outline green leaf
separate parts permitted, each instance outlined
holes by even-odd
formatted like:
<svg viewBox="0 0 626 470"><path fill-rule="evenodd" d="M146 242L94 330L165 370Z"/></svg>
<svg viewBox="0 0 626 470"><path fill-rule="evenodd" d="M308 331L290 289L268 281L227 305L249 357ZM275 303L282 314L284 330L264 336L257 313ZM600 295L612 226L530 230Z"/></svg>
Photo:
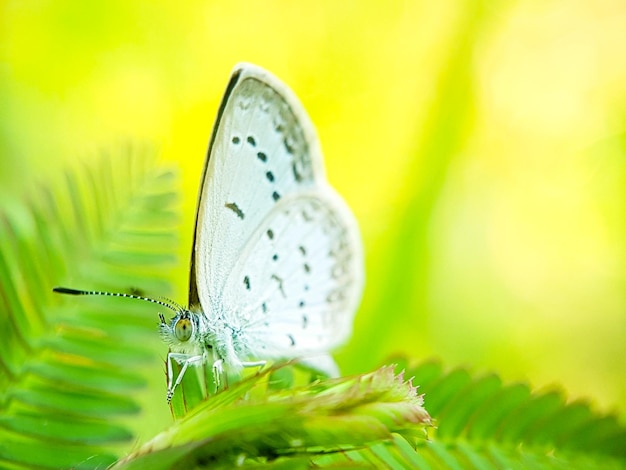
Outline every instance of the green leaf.
<svg viewBox="0 0 626 470"><path fill-rule="evenodd" d="M172 172L158 167L151 150L130 149L116 158L102 159L86 170L66 173L63 181L51 187L39 187L30 195L21 211L8 215L0 213L0 340L2 347L0 358L0 462L4 465L31 468L85 468L104 467L114 462L121 447L132 445L133 431L126 425L127 417L142 411L134 396L146 384L146 373L157 373L163 366L144 341L150 336L158 341L155 310L134 302L114 302L101 298L68 298L52 293L52 287L63 285L127 292L131 287L150 291L158 285L158 295L169 292L169 282L159 273L174 262L176 218L173 214L175 176ZM150 272L149 276L131 274Z"/></svg>
<svg viewBox="0 0 626 470"><path fill-rule="evenodd" d="M622 468L626 460L626 429L621 425L617 416L597 414L585 401L567 402L565 395L561 390L546 390L533 393L527 384L503 384L498 376L491 374L474 377L468 369L457 369L447 372L437 361L430 361L408 368L407 374L414 377L425 397L425 406L435 421L437 428L430 441L419 441L417 450L433 467L467 468Z"/></svg>
<svg viewBox="0 0 626 470"><path fill-rule="evenodd" d="M189 467L209 462L215 468L266 463L281 458L302 465L306 456L314 463L319 455L322 463L328 453L344 454L351 450L359 452L361 448L369 446L368 457L378 461L392 460L402 462L418 458L412 453L408 459L404 454L408 447L404 444L400 450L394 443L401 438L392 433L413 430L413 435L426 439L424 428L430 424L430 417L422 406L422 398L411 384L394 375L392 367L386 367L366 375L320 381L301 387L278 389L269 386L266 379L278 369L271 368L248 378L211 397L121 462L116 465L116 469Z"/></svg>

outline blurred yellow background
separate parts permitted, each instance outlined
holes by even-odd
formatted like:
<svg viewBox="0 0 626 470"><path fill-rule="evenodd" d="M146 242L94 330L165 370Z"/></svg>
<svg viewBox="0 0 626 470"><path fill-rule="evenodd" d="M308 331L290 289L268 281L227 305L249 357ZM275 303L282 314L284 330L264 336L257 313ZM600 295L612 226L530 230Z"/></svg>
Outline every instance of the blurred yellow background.
<svg viewBox="0 0 626 470"><path fill-rule="evenodd" d="M626 6L622 1L434 2L283 1L87 2L69 1L5 1L0 7L0 195L6 208L25 198L35 183L42 183L95 152L129 140L157 144L166 158L181 169L183 192L180 267L173 275L176 299L186 301L189 254L198 183L213 120L232 66L239 61L251 61L275 73L297 93L316 124L325 154L329 180L348 201L360 223L367 253L367 288L351 342L337 356L347 373L370 370L398 352L414 358L439 357L448 366L469 365L477 372L495 370L508 380L529 380L535 387L561 383L573 397L588 396L603 410L626 410L626 158Z"/></svg>

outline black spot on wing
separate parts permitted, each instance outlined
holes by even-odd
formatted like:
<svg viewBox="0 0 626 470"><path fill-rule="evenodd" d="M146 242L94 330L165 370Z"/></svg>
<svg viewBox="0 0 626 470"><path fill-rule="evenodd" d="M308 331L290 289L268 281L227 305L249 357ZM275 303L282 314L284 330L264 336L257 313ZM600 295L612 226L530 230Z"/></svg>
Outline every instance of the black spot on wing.
<svg viewBox="0 0 626 470"><path fill-rule="evenodd" d="M265 163L267 160L267 156L266 154L262 152L258 152L257 154L257 158L261 161Z"/></svg>
<svg viewBox="0 0 626 470"><path fill-rule="evenodd" d="M243 280L243 282L247 290L250 290L251 288L249 276L246 275Z"/></svg>
<svg viewBox="0 0 626 470"><path fill-rule="evenodd" d="M300 245L299 248L300 253L304 256L306 255L306 250L304 246Z"/></svg>
<svg viewBox="0 0 626 470"><path fill-rule="evenodd" d="M288 334L287 337L289 338L290 342L290 346L293 347L297 344L296 343L294 336L290 334Z"/></svg>
<svg viewBox="0 0 626 470"><path fill-rule="evenodd" d="M303 267L305 271L307 274L310 273L311 269L309 264L308 263L304 263Z"/></svg>
<svg viewBox="0 0 626 470"><path fill-rule="evenodd" d="M243 212L234 201L231 203L227 203L226 202L225 207L233 211L239 218L243 220L245 216Z"/></svg>
<svg viewBox="0 0 626 470"><path fill-rule="evenodd" d="M266 177L269 182L274 182L274 178L275 180L273 173L271 171L267 171L269 172L266 172Z"/></svg>
<svg viewBox="0 0 626 470"><path fill-rule="evenodd" d="M255 147L256 145L256 141L254 137L253 136L249 136L247 137L247 141L251 146Z"/></svg>
<svg viewBox="0 0 626 470"><path fill-rule="evenodd" d="M295 150L293 146L293 144L288 137L283 138L283 142L285 149L288 154L293 155Z"/></svg>
<svg viewBox="0 0 626 470"><path fill-rule="evenodd" d="M272 195L272 197L274 201L278 201L280 198L280 194L275 191L274 191Z"/></svg>
<svg viewBox="0 0 626 470"><path fill-rule="evenodd" d="M263 303L262 304L262 309L263 313L267 313L267 309L268 311L267 306L265 302Z"/></svg>
<svg viewBox="0 0 626 470"><path fill-rule="evenodd" d="M293 164L292 162L292 167L294 178L296 182L300 182L303 180L303 176L302 175L298 170L295 161Z"/></svg>
<svg viewBox="0 0 626 470"><path fill-rule="evenodd" d="M237 136L233 136L231 140L233 144L237 144L236 145L240 143L241 141L239 137Z"/></svg>
<svg viewBox="0 0 626 470"><path fill-rule="evenodd" d="M272 257L273 262L274 261L277 261L278 259L278 254L274 254Z"/></svg>
<svg viewBox="0 0 626 470"><path fill-rule="evenodd" d="M274 238L274 234L273 230L269 229L268 229L266 233L267 233L268 238L271 240Z"/></svg>
<svg viewBox="0 0 626 470"><path fill-rule="evenodd" d="M302 328L305 330L308 324L308 317L305 315L303 315L302 318Z"/></svg>

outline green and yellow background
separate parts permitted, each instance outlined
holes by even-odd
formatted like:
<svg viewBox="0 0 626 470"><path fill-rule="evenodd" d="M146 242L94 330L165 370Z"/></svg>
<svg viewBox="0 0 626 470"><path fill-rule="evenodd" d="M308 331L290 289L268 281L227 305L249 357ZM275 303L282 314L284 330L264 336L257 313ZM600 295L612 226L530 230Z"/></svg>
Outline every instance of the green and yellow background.
<svg viewBox="0 0 626 470"><path fill-rule="evenodd" d="M189 255L199 178L214 117L232 66L239 61L251 61L275 73L297 93L316 125L322 143L329 180L347 200L359 220L366 252L366 290L351 340L336 356L346 374L370 370L399 354L418 359L437 357L448 367L467 365L477 372L495 370L507 380L525 380L537 387L562 385L572 397L589 397L600 411L626 411L626 4L617 0L530 1L395 1L391 2L187 1L148 2L6 1L0 4L0 195L3 209L9 213L37 186L56 179L69 168L88 165L93 155L127 141L153 144L181 176L179 264L171 273L174 300L186 301ZM155 384L166 390L161 368L154 369Z"/></svg>

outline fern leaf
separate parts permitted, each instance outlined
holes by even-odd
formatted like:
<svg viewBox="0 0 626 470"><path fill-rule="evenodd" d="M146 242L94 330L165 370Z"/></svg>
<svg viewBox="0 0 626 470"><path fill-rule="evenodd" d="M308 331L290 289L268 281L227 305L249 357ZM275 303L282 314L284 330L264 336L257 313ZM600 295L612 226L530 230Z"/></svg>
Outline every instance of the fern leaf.
<svg viewBox="0 0 626 470"><path fill-rule="evenodd" d="M51 293L52 287L61 284L112 290L127 290L131 287L162 293L169 291L168 281L153 270L173 264L176 242L172 235L176 220L172 211L174 175L170 171L154 170L154 152L129 149L119 158L103 158L95 168L66 173L64 182L53 188L38 188L28 198L23 209L10 217L0 213L0 340L2 344L0 384L0 465L34 468L93 468L109 465L134 436L122 417L141 411L133 397L145 383L140 368L149 364L153 372L163 367L144 345L147 338L157 338L155 312L131 302L113 304L102 299L81 299L81 305Z"/></svg>
<svg viewBox="0 0 626 470"><path fill-rule="evenodd" d="M359 376L321 381L302 387L282 390L268 389L266 380L275 368L248 378L202 403L164 432L158 435L126 459L118 463L115 468L184 468L209 464L214 468L230 468L234 466L254 466L268 463L301 466L307 462L322 465L331 453L360 455L360 449L369 446L370 456L380 454L377 459L396 459L400 462L406 462L406 446L395 446L396 439L404 439L393 433L412 430L412 439L426 439L424 428L430 424L429 415L422 406L422 398L411 384L393 373L393 367L385 367L375 372Z"/></svg>
<svg viewBox="0 0 626 470"><path fill-rule="evenodd" d="M417 451L432 465L453 468L569 468L623 468L626 460L626 430L615 415L605 415L593 411L589 403L579 400L568 402L563 391L556 389L533 392L529 386L521 383L505 384L494 374L473 377L467 369L457 369L446 372L438 361L428 361L410 369L407 373L412 376L426 397L427 408L437 423L431 441L418 443Z"/></svg>

